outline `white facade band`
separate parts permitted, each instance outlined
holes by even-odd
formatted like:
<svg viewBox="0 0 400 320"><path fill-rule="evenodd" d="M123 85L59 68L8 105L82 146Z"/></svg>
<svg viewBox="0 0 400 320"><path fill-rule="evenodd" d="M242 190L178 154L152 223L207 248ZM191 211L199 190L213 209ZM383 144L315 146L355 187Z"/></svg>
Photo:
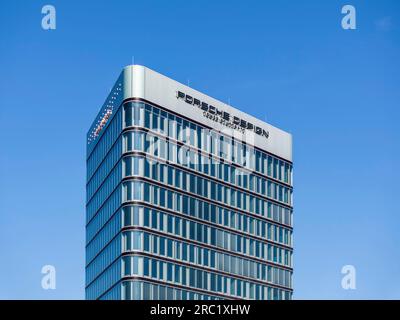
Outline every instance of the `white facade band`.
<svg viewBox="0 0 400 320"><path fill-rule="evenodd" d="M284 159L292 162L292 136L288 133L237 109L167 77L146 67L137 65L133 65L123 68L123 90L124 94L123 99L130 99L134 98L143 99L163 107L203 125L211 128L227 135L243 141Z"/></svg>

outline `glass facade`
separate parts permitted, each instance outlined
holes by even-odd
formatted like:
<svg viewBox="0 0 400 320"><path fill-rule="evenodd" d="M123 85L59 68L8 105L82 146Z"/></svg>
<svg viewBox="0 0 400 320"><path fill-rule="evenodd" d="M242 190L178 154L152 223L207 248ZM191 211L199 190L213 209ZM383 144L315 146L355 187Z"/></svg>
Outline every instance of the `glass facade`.
<svg viewBox="0 0 400 320"><path fill-rule="evenodd" d="M122 82L120 78L88 133L87 164L86 241L86 299L93 299L292 299L292 163L181 116L166 108L136 99L122 100Z"/></svg>

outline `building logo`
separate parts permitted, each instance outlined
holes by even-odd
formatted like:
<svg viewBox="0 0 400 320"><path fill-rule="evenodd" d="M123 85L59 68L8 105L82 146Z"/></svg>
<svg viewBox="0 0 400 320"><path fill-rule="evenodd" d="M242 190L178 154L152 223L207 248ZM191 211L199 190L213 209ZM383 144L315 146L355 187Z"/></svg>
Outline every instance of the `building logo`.
<svg viewBox="0 0 400 320"><path fill-rule="evenodd" d="M236 116L233 116L229 113L225 111L217 109L217 108L209 104L184 93L180 91L177 91L176 94L177 99L182 99L187 103L200 108L203 112L203 116L211 120L222 124L226 126L240 131L244 134L246 130L250 130L261 136L268 138L269 136L269 132L260 127L257 126L252 123L240 118Z"/></svg>

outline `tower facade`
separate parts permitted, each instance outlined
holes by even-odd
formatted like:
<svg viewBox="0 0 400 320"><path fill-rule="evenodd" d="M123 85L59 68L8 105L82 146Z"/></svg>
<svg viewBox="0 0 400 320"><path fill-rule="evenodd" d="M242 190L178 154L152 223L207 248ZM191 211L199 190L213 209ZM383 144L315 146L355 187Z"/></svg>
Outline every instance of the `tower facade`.
<svg viewBox="0 0 400 320"><path fill-rule="evenodd" d="M86 261L86 299L256 299L260 300L292 299L292 211L292 140L291 135L226 104L142 66L132 65L123 70L88 132L87 141Z"/></svg>

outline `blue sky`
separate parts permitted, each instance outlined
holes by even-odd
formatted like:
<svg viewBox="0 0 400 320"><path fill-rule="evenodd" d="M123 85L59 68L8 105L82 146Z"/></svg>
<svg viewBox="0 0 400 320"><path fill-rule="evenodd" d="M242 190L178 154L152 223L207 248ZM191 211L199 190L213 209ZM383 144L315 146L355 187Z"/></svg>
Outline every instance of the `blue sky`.
<svg viewBox="0 0 400 320"><path fill-rule="evenodd" d="M295 220L294 299L400 299L400 238L399 182L400 32L400 2L396 1L135 1L9 1L0 4L0 90L1 95L0 118L0 299L80 299L84 298L85 134L122 68L135 61L191 86L212 96L292 133L294 140ZM41 28L41 7L46 4L55 5L58 24L56 30L46 31ZM57 290L41 289L41 267L47 264L55 265L57 273ZM357 30L341 29L341 7L346 4L355 5L357 17ZM340 269L348 263L356 267L356 290L342 290Z"/></svg>

